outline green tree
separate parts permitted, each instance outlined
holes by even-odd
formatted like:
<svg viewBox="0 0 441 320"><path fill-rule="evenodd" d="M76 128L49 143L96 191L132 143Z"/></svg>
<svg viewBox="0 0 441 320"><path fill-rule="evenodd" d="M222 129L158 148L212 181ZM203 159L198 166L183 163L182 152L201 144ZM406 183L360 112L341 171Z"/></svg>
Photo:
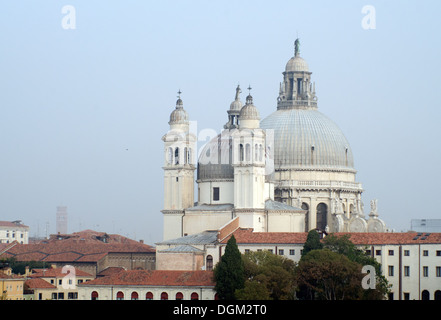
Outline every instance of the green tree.
<svg viewBox="0 0 441 320"><path fill-rule="evenodd" d="M307 239L304 245L302 253L302 257L312 250L321 249L322 249L323 246L320 240L320 236L318 232L315 230L310 230L308 233Z"/></svg>
<svg viewBox="0 0 441 320"><path fill-rule="evenodd" d="M352 261L357 263L362 266L370 265L375 268L376 285L374 289L363 290L363 299L383 299L387 294L389 292L390 286L386 278L382 275L381 264L374 258L372 256L366 255L365 251L358 248L350 241L350 235L343 235L338 237L332 233L323 239L323 246L334 252L342 254Z"/></svg>
<svg viewBox="0 0 441 320"><path fill-rule="evenodd" d="M265 284L255 281L245 281L244 289L240 289L236 290L235 295L238 300L271 300L271 298Z"/></svg>
<svg viewBox="0 0 441 320"><path fill-rule="evenodd" d="M235 299L235 290L244 288L244 284L245 280L244 275L244 268L241 254L237 246L234 235L228 241L226 246L224 255L221 258L220 262L217 263L214 269L215 289L220 299L229 300Z"/></svg>
<svg viewBox="0 0 441 320"><path fill-rule="evenodd" d="M245 276L246 280L244 289L236 291L238 299L249 300L261 299L268 300L268 299L281 300L292 299L294 296L294 273L295 263L291 260L279 255L276 255L268 251L247 252L243 256Z"/></svg>
<svg viewBox="0 0 441 320"><path fill-rule="evenodd" d="M363 277L361 273L361 265L348 259L345 255L337 253L326 248L313 250L302 257L295 272L298 285L303 288L301 294L301 298L311 300L348 300L360 299L362 292L361 282Z"/></svg>

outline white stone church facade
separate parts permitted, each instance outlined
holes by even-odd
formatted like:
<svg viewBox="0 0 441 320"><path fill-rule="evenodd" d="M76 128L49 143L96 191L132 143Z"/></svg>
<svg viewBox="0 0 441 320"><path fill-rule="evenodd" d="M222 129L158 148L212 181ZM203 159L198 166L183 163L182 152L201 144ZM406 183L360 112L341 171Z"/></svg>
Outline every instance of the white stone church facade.
<svg viewBox="0 0 441 320"><path fill-rule="evenodd" d="M223 131L203 147L197 159L196 137L190 130L189 118L180 96L170 117L170 130L163 136L164 146L164 226L163 241L156 243L156 269L161 270L212 270L223 254L228 239L234 234L240 252L267 250L298 262L309 230L316 229L323 233L349 234L352 242L381 263L382 273L392 285L388 300L441 300L441 233L389 232L384 222L379 218L376 200L370 200L370 213L366 216L361 196L363 191L361 183L357 182L352 152L348 141L335 123L318 111L317 98L308 65L300 55L299 44L296 40L294 56L287 62L280 87L276 111L262 120L250 92L243 105L240 99L240 87L236 87L236 96L227 111L228 119Z"/></svg>
<svg viewBox="0 0 441 320"><path fill-rule="evenodd" d="M257 232L303 232L315 229L331 232L386 232L386 225L378 217L376 201L372 201L369 217L365 217L361 196L363 188L356 178L351 148L345 136L334 122L318 111L315 84L311 82L311 73L305 60L300 55L297 40L295 54L286 65L277 100L277 110L262 121L250 93L244 105L240 99L240 86L236 88L235 99L227 110L228 120L222 132L203 147L197 160L196 136L190 132L189 118L180 96L170 117L170 130L163 136L164 146L164 207L162 211L164 219L164 240L193 234L208 230L216 230L236 217L240 217L240 227L252 228ZM195 202L194 185L197 181L197 202Z"/></svg>

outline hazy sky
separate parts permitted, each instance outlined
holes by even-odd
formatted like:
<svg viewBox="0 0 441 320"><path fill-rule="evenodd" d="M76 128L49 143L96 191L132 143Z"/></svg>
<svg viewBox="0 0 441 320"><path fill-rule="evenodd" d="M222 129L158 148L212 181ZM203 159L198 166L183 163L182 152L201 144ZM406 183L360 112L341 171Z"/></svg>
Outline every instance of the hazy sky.
<svg viewBox="0 0 441 320"><path fill-rule="evenodd" d="M276 99L286 62L293 56L293 43L298 34L301 42L301 54L307 61L316 85L319 110L337 123L351 144L358 180L364 187L363 199L367 216L371 199L377 199L380 216L390 228L400 231L409 229L412 218L441 218L436 202L441 192L440 103L441 49L439 35L441 28L441 1L215 1L48 1L9 1L0 4L0 220L20 220L31 227L30 236L55 232L56 206L68 206L69 232L89 229L121 234L151 244L162 240L163 170L163 147L161 138L168 130L169 115L175 106L177 91L181 89L185 108L197 125L198 132L206 128L220 131L227 118L226 111L233 100L238 82L244 88L251 84L254 103L259 109L262 118L276 110ZM375 10L375 29L362 28L362 7L370 4ZM70 4L75 10L75 29L64 29L73 23L61 9Z"/></svg>

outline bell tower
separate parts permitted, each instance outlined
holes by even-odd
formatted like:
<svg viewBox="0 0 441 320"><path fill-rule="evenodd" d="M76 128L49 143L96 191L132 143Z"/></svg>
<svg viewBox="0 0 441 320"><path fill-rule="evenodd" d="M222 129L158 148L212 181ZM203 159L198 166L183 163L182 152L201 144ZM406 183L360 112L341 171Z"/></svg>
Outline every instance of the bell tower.
<svg viewBox="0 0 441 320"><path fill-rule="evenodd" d="M240 217L240 223L242 227L253 228L257 232L261 232L265 231L265 140L265 131L261 129L259 124L260 120L259 112L254 105L252 96L249 94L246 99L246 103L240 111L238 129L234 130L233 137L233 154L234 182L234 204L236 215Z"/></svg>
<svg viewBox="0 0 441 320"><path fill-rule="evenodd" d="M315 90L315 83L311 83L311 73L309 70L307 62L300 56L300 43L299 39L296 39L295 44L294 56L290 59L286 65L285 72L283 72L283 81L280 85L277 109L303 108L302 109L310 108L317 109L317 100Z"/></svg>
<svg viewBox="0 0 441 320"><path fill-rule="evenodd" d="M183 103L180 97L180 90L175 110L171 113L169 123L170 129L162 138L164 145L164 206L162 211L164 219L164 240L183 236L182 231L182 217L185 209L194 206L194 181L196 142L196 137L190 133L189 126L189 118L187 113L183 107Z"/></svg>

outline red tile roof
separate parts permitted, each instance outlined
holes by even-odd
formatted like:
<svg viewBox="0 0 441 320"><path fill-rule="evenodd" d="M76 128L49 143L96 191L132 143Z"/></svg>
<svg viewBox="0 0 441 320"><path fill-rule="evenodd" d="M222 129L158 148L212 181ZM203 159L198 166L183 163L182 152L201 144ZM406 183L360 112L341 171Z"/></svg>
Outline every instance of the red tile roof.
<svg viewBox="0 0 441 320"><path fill-rule="evenodd" d="M418 232L404 232L402 233L334 233L335 236L349 235L350 241L357 245L375 245L398 244L441 244L441 233L431 233L426 236L426 233L423 233L416 239ZM253 232L252 228L247 229L243 228L239 228L233 233L235 237L237 244L303 244L307 238L307 232ZM226 237L221 243L226 243L230 237Z"/></svg>
<svg viewBox="0 0 441 320"><path fill-rule="evenodd" d="M97 274L97 277L107 276L118 273L126 270L122 267L108 267Z"/></svg>
<svg viewBox="0 0 441 320"><path fill-rule="evenodd" d="M26 288L29 289L56 289L56 287L45 280L40 278L34 278L26 280L25 285Z"/></svg>
<svg viewBox="0 0 441 320"><path fill-rule="evenodd" d="M67 235L53 235L50 239L30 244L17 244L13 247L5 250L0 254L0 258L7 258L14 257L19 261L36 261L59 262L97 262L111 252L132 253L155 253L155 248L131 239L118 235L111 235L101 232L97 232L90 230L84 231Z"/></svg>
<svg viewBox="0 0 441 320"><path fill-rule="evenodd" d="M71 273L66 268L64 274L63 272L63 268L50 268L48 269L36 269L32 270L36 273L33 273L28 277L33 278L62 278ZM77 268L75 268L75 276L80 277L89 277L94 278L92 275Z"/></svg>
<svg viewBox="0 0 441 320"><path fill-rule="evenodd" d="M334 233L338 236L346 235L350 235L349 240L355 244L360 245L374 245L397 244L441 244L441 233L430 233L427 237L425 233L421 233L421 235L417 237L418 233L416 232L403 232L401 233Z"/></svg>
<svg viewBox="0 0 441 320"><path fill-rule="evenodd" d="M20 222L1 221L0 222L0 227L9 227L14 228L16 227L29 228L29 227L25 225L20 223Z"/></svg>
<svg viewBox="0 0 441 320"><path fill-rule="evenodd" d="M213 273L212 271L180 271L158 270L130 270L126 271L123 271L107 276L95 279L79 285L120 285L129 286L131 285L144 286L214 286Z"/></svg>
<svg viewBox="0 0 441 320"><path fill-rule="evenodd" d="M240 244L303 244L306 240L307 236L307 232L253 232L252 228L244 229L246 228L239 228L233 233L237 243ZM221 243L227 243L230 237L225 238Z"/></svg>

